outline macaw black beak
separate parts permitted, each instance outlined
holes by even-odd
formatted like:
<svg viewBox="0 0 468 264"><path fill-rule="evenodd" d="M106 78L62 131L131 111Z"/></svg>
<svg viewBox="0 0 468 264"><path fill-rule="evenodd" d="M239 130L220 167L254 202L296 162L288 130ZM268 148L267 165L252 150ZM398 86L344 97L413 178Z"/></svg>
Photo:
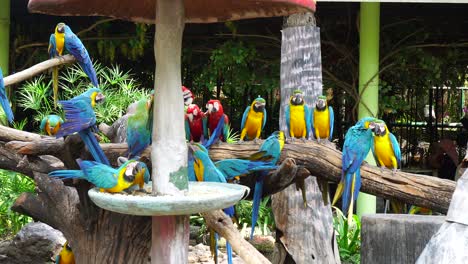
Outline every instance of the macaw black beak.
<svg viewBox="0 0 468 264"><path fill-rule="evenodd" d="M105 96L101 93L97 93L96 98L95 96L95 101L97 104L102 103L105 101Z"/></svg>

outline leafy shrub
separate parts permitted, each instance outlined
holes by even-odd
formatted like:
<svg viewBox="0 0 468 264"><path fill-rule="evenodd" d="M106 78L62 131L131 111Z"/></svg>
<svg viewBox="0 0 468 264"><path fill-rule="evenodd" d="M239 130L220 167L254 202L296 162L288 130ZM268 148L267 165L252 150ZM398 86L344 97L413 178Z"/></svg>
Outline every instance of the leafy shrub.
<svg viewBox="0 0 468 264"><path fill-rule="evenodd" d="M18 173L4 170L0 170L0 239L8 237L15 234L20 230L22 226L32 221L30 217L11 211L11 206L19 195L24 192L34 192L34 182L28 177Z"/></svg>
<svg viewBox="0 0 468 264"><path fill-rule="evenodd" d="M339 250L340 258L343 263L349 263L356 264L360 263L360 245L361 247L360 235L361 225L359 217L357 215L353 215L351 223L348 223L348 220L342 212L337 207L333 207L334 211L333 222L334 229L337 235L337 242Z"/></svg>

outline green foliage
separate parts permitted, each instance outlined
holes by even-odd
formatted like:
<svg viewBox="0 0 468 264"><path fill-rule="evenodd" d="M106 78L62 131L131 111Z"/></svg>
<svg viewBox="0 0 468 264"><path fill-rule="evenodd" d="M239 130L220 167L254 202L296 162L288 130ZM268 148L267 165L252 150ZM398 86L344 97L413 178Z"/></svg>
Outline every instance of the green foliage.
<svg viewBox="0 0 468 264"><path fill-rule="evenodd" d="M102 122L111 124L125 113L128 105L146 96L148 91L141 89L138 83L130 72L125 72L117 65L110 67L104 67L96 63L94 64L100 83L100 88L107 99L95 108L96 115L98 124ZM25 109L29 109L34 110L33 119L36 125L40 123L44 116L54 113L63 116L61 109L54 110L52 92L52 82L47 75L42 75L28 82L20 89L18 101L19 105ZM59 83L59 100L67 100L82 93L92 86L87 76L78 65L60 70Z"/></svg>
<svg viewBox="0 0 468 264"><path fill-rule="evenodd" d="M275 226L274 218L272 210L270 205L270 197L266 197L260 202L258 218L257 225L260 229L261 234L264 235L271 233L271 230L274 230ZM252 220L251 216L252 212L252 201L242 200L235 206L236 212L236 216L240 226L246 224L250 226Z"/></svg>
<svg viewBox="0 0 468 264"><path fill-rule="evenodd" d="M337 235L337 242L340 254L340 258L343 263L349 263L356 264L360 263L360 248L361 244L360 237L361 224L358 216L353 214L352 222L348 224L348 220L341 211L337 207L333 207L334 211L333 222L334 229Z"/></svg>
<svg viewBox="0 0 468 264"><path fill-rule="evenodd" d="M240 136L239 132L235 131L235 133L230 125L228 125L227 131L227 135L226 142L230 144L233 144L238 142L240 138Z"/></svg>
<svg viewBox="0 0 468 264"><path fill-rule="evenodd" d="M11 207L17 197L24 192L34 192L34 182L28 177L15 172L0 170L0 240L15 234L20 230L22 226L32 221L30 217L11 211Z"/></svg>

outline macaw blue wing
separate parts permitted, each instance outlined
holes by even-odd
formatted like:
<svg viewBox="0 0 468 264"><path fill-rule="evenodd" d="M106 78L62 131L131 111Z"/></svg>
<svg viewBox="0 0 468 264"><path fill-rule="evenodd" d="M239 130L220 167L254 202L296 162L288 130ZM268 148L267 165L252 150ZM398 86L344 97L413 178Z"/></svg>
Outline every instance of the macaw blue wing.
<svg viewBox="0 0 468 264"><path fill-rule="evenodd" d="M288 104L285 109L285 115L286 125L289 133L290 127L290 107Z"/></svg>
<svg viewBox="0 0 468 264"><path fill-rule="evenodd" d="M228 181L238 176L242 176L251 173L255 171L270 170L276 169L278 167L274 165L269 162L258 161L254 161L238 159L227 159L219 161L214 163L218 170L225 176Z"/></svg>
<svg viewBox="0 0 468 264"><path fill-rule="evenodd" d="M401 150L398 142L395 136L391 133L389 133L390 140L391 142L395 157L396 157L399 169L401 166Z"/></svg>
<svg viewBox="0 0 468 264"><path fill-rule="evenodd" d="M189 150L188 155L188 180L191 181L197 181L194 169L194 159L193 155Z"/></svg>
<svg viewBox="0 0 468 264"><path fill-rule="evenodd" d="M310 134L311 126L311 112L310 108L306 105L304 105L304 111L306 127L306 138L308 138Z"/></svg>
<svg viewBox="0 0 468 264"><path fill-rule="evenodd" d="M264 128L267 120L267 113L266 109L263 109L263 113L264 117L263 115L262 131L263 131Z"/></svg>
<svg viewBox="0 0 468 264"><path fill-rule="evenodd" d="M84 173L87 180L92 183L96 186L100 188L112 188L118 184L118 179L117 179L119 171L107 165L92 161L80 161L79 164L81 169ZM126 166L125 164L120 167L120 169L126 168Z"/></svg>
<svg viewBox="0 0 468 264"><path fill-rule="evenodd" d="M81 138L85 144L88 150L91 154L95 160L103 164L111 166L110 165L110 163L99 144L99 143L91 130L91 128L88 128L78 132Z"/></svg>
<svg viewBox="0 0 468 264"><path fill-rule="evenodd" d="M246 107L246 108L243 114L241 125L240 130L242 131L244 128L248 115L249 112L251 107L250 106Z"/></svg>
<svg viewBox="0 0 468 264"><path fill-rule="evenodd" d="M331 143L332 139L334 128L334 112L332 107L330 105L329 108L329 123L330 121L329 127L330 125L329 140Z"/></svg>
<svg viewBox="0 0 468 264"><path fill-rule="evenodd" d="M41 120L40 129L40 131L44 131L45 127L47 123L48 119L49 118L45 117Z"/></svg>
<svg viewBox="0 0 468 264"><path fill-rule="evenodd" d="M9 123L12 123L14 119L14 116L8 99L6 94L4 82L3 77L3 73L1 69L0 70L0 103L6 116Z"/></svg>
<svg viewBox="0 0 468 264"><path fill-rule="evenodd" d="M66 122L63 123L60 128L56 135L56 139L85 129L95 125L96 121L96 117L94 111L89 103L84 100L69 100L67 101L59 101L63 108L65 112L65 118Z"/></svg>
<svg viewBox="0 0 468 264"><path fill-rule="evenodd" d="M317 138L315 133L316 133L314 125L314 112L315 108L312 108L310 112L310 126L312 133L312 137L316 139ZM307 126L307 123L306 124Z"/></svg>
<svg viewBox="0 0 468 264"><path fill-rule="evenodd" d="M75 57L85 73L90 78L91 82L95 87L99 87L99 85L94 67L91 60L89 55L85 47L81 41L71 30L69 26L65 26L65 47L67 51Z"/></svg>
<svg viewBox="0 0 468 264"><path fill-rule="evenodd" d="M209 149L211 145L215 144L219 139L222 132L224 135L225 126L226 126L224 118L220 118L216 127L207 141L201 145L207 149Z"/></svg>
<svg viewBox="0 0 468 264"><path fill-rule="evenodd" d="M49 40L49 44L48 48L49 58L53 58L58 56L58 53L56 47L56 43L55 34L51 34Z"/></svg>

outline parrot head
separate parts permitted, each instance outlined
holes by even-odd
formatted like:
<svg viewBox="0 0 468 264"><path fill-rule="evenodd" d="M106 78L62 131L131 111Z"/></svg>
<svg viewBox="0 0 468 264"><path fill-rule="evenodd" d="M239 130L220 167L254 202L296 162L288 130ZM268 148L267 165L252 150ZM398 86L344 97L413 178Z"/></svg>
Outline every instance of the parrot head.
<svg viewBox="0 0 468 264"><path fill-rule="evenodd" d="M300 90L295 90L290 98L290 104L295 105L303 105L304 103L303 96L303 92Z"/></svg>
<svg viewBox="0 0 468 264"><path fill-rule="evenodd" d="M376 136L385 136L387 133L387 128L385 123L383 122L378 121L374 123L374 127L373 130Z"/></svg>
<svg viewBox="0 0 468 264"><path fill-rule="evenodd" d="M265 110L266 101L262 97L258 96L258 98L256 98L252 104L252 107L255 112L263 112L264 108Z"/></svg>
<svg viewBox="0 0 468 264"><path fill-rule="evenodd" d="M90 88L83 94L85 94L91 99L91 103L92 107L95 107L97 103L98 104L103 103L105 99L105 97L102 93L102 91L98 88Z"/></svg>
<svg viewBox="0 0 468 264"><path fill-rule="evenodd" d="M184 101L184 105L189 106L191 104L192 104L194 97L192 93L187 87L183 86L182 85L182 89Z"/></svg>
<svg viewBox="0 0 468 264"><path fill-rule="evenodd" d="M135 179L143 179L146 184L149 182L150 176L148 168L144 162L138 162L135 167L133 172L135 176Z"/></svg>
<svg viewBox="0 0 468 264"><path fill-rule="evenodd" d="M324 111L327 106L327 100L326 96L319 96L316 103L316 109L319 111Z"/></svg>
<svg viewBox="0 0 468 264"><path fill-rule="evenodd" d="M150 96L151 97L147 100L146 105L146 109L149 110L150 110L154 101L154 93L151 93Z"/></svg>
<svg viewBox="0 0 468 264"><path fill-rule="evenodd" d="M187 117L188 117L190 122L192 122L194 118L200 116L201 112L199 106L195 104L190 104L187 109Z"/></svg>
<svg viewBox="0 0 468 264"><path fill-rule="evenodd" d="M373 130L375 128L376 124L377 121L378 123L378 119L373 117L364 117L356 123L355 127L365 130L369 129Z"/></svg>
<svg viewBox="0 0 468 264"><path fill-rule="evenodd" d="M58 23L56 26L55 31L56 34L64 34L65 32L65 25L66 27L65 23L61 22L62 23Z"/></svg>
<svg viewBox="0 0 468 264"><path fill-rule="evenodd" d="M143 169L142 168L139 161L131 160L129 161L128 161L125 167L125 172L123 177L126 182L128 182L133 183L138 175L141 175Z"/></svg>
<svg viewBox="0 0 468 264"><path fill-rule="evenodd" d="M223 110L223 108L220 101L218 100L209 100L206 105L207 110L208 108L208 112L210 115L213 111L215 113L217 112L224 113Z"/></svg>
<svg viewBox="0 0 468 264"><path fill-rule="evenodd" d="M60 128L61 124L65 123L64 122L63 120L60 116L54 115L48 115L43 118L41 122L41 128L40 126L41 131L45 131L49 136L55 135L58 131Z"/></svg>
<svg viewBox="0 0 468 264"><path fill-rule="evenodd" d="M72 250L68 242L69 241L66 241L63 247L66 251L70 251L71 253Z"/></svg>

